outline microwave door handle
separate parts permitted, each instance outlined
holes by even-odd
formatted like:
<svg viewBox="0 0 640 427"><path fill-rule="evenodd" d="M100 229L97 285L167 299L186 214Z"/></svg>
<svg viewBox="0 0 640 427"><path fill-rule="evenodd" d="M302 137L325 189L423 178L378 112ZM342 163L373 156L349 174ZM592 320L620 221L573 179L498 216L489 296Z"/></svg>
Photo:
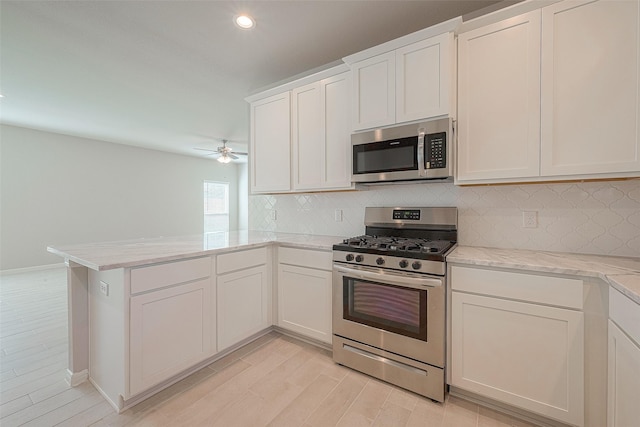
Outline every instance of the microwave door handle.
<svg viewBox="0 0 640 427"><path fill-rule="evenodd" d="M442 286L442 279L422 278L411 277L385 273L383 272L372 272L364 270L348 268L334 265L334 271L354 277L367 280L382 282L388 284L409 288L421 290L428 288L438 287Z"/></svg>
<svg viewBox="0 0 640 427"><path fill-rule="evenodd" d="M425 167L425 146L424 142L425 138L425 131L423 127L418 130L418 153L417 157L418 165L419 176L424 177L428 174L427 173Z"/></svg>

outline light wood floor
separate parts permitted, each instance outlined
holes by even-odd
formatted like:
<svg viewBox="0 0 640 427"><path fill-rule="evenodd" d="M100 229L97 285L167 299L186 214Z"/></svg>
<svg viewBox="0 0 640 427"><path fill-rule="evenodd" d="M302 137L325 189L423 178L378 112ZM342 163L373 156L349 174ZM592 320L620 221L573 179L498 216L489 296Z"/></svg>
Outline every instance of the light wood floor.
<svg viewBox="0 0 640 427"><path fill-rule="evenodd" d="M477 427L532 426L523 422L450 396L444 404L437 403L333 363L330 352L273 332L255 341L119 415L106 402L88 382L72 389L64 380L67 363L67 339L66 274L64 269L41 271L0 276L0 424L4 427L23 425L34 426L244 426L323 426L368 426Z"/></svg>

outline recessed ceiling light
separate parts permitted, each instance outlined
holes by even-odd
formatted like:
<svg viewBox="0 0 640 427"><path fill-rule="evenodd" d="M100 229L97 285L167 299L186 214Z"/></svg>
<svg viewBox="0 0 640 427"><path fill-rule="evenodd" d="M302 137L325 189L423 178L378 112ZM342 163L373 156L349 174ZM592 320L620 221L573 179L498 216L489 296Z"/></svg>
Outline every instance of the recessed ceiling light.
<svg viewBox="0 0 640 427"><path fill-rule="evenodd" d="M235 18L235 22L238 27L245 29L250 29L254 27L255 26L255 22L250 16L246 15L240 15Z"/></svg>

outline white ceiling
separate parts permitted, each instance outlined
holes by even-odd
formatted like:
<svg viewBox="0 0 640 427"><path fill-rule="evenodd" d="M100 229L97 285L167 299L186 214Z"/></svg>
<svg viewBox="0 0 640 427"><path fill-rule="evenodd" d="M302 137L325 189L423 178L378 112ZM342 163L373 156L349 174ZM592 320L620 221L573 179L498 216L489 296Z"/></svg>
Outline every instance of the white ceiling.
<svg viewBox="0 0 640 427"><path fill-rule="evenodd" d="M393 1L98 1L2 1L0 5L0 94L0 122L7 124L191 155L202 156L194 147L215 149L223 138L233 141L228 145L236 151L247 151L249 110L244 98L260 89L313 69L336 62L343 57L460 15L464 15L494 4L497 0ZM254 31L241 30L233 24L232 18L241 12L250 13L258 22Z"/></svg>

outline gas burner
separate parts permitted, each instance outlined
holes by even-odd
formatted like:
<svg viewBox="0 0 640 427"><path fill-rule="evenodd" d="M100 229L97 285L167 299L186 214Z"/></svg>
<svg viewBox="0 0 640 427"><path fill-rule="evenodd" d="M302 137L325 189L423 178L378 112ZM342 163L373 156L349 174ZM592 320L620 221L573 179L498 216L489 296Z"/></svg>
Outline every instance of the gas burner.
<svg viewBox="0 0 640 427"><path fill-rule="evenodd" d="M335 245L334 249L338 250L362 253L366 253L416 259L432 259L436 260L444 257L444 254L456 243L446 240L436 240L424 238L417 238L394 236L363 235L347 239L344 239L342 244Z"/></svg>

